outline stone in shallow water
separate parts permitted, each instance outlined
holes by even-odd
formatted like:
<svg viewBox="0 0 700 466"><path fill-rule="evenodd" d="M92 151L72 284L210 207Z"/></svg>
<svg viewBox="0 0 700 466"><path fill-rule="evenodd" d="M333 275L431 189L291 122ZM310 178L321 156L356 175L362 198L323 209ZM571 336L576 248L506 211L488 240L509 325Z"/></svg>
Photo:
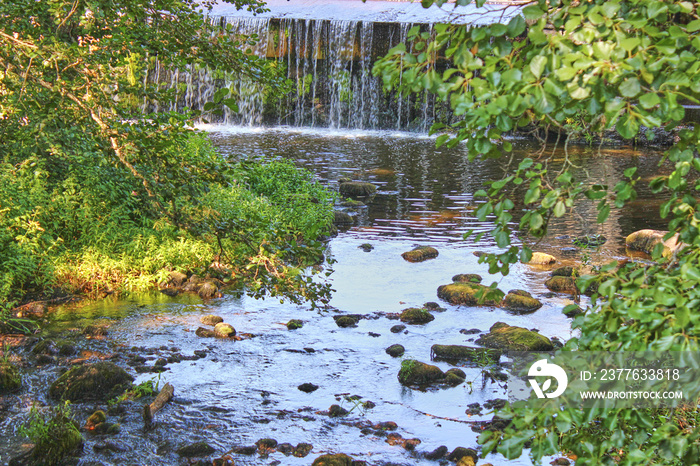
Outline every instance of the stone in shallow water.
<svg viewBox="0 0 700 466"><path fill-rule="evenodd" d="M201 441L203 442L198 442L181 447L177 450L177 454L182 457L192 458L193 457L202 457L207 456L215 452L215 449L205 442Z"/></svg>
<svg viewBox="0 0 700 466"><path fill-rule="evenodd" d="M401 255L406 261L411 262L420 262L437 257L440 253L435 248L427 246L418 246L412 250L402 253Z"/></svg>
<svg viewBox="0 0 700 466"><path fill-rule="evenodd" d="M221 316L213 315L206 315L200 317L200 322L205 325L211 326L215 326L215 325L224 321L224 320Z"/></svg>
<svg viewBox="0 0 700 466"><path fill-rule="evenodd" d="M329 454L323 455L317 458L313 461L312 466L353 466L353 459L349 456L340 452L339 454Z"/></svg>
<svg viewBox="0 0 700 466"><path fill-rule="evenodd" d="M409 308L403 310L400 315L400 320L405 323L413 325L418 325L427 323L432 321L436 318L426 310L421 308Z"/></svg>
<svg viewBox="0 0 700 466"><path fill-rule="evenodd" d="M402 345L398 344L396 344L389 346L385 351L386 353L393 357L399 357L403 355L405 351L405 349Z"/></svg>
<svg viewBox="0 0 700 466"><path fill-rule="evenodd" d="M519 327L511 326L502 322L497 322L491 328L489 333L480 337L475 343L488 347L508 351L549 351L554 349L552 342L546 337L538 333Z"/></svg>
<svg viewBox="0 0 700 466"><path fill-rule="evenodd" d="M543 305L540 301L533 297L529 292L522 290L511 290L505 297L503 301L503 307L506 309L517 312L533 312L539 309Z"/></svg>
<svg viewBox="0 0 700 466"><path fill-rule="evenodd" d="M435 360L458 361L464 361L492 363L499 363L501 352L496 349L473 347L458 345L442 345L436 344L431 347L431 358Z"/></svg>
<svg viewBox="0 0 700 466"><path fill-rule="evenodd" d="M74 367L54 381L49 390L50 396L55 399L66 400L73 402L92 401L106 401L120 395L131 386L134 378L120 367L110 362L98 362L98 363Z"/></svg>
<svg viewBox="0 0 700 466"><path fill-rule="evenodd" d="M493 299L483 299L483 296L490 291L489 287L475 283L458 283L454 283L438 287L437 293L437 297L454 305L458 305L463 304L473 306L477 305L496 306L501 304ZM496 291L502 295L501 290Z"/></svg>
<svg viewBox="0 0 700 466"><path fill-rule="evenodd" d="M371 183L365 182L356 182L350 181L348 182L344 182L339 185L339 191L342 196L352 198L369 196L376 193L377 187Z"/></svg>
<svg viewBox="0 0 700 466"><path fill-rule="evenodd" d="M301 391L306 393L310 393L313 392L319 388L319 386L312 383L304 383L296 387Z"/></svg>
<svg viewBox="0 0 700 466"><path fill-rule="evenodd" d="M552 291L560 293L575 294L577 293L577 288L575 283L575 279L571 277L561 276L554 276L545 281L545 286Z"/></svg>
<svg viewBox="0 0 700 466"><path fill-rule="evenodd" d="M411 386L415 385L419 386L428 385L432 383L444 381L445 375L441 369L436 366L427 364L413 359L408 359L403 361L398 376L399 382L403 385Z"/></svg>
<svg viewBox="0 0 700 466"><path fill-rule="evenodd" d="M530 260L527 264L534 265L550 265L556 263L556 258L552 255L540 252L533 252Z"/></svg>

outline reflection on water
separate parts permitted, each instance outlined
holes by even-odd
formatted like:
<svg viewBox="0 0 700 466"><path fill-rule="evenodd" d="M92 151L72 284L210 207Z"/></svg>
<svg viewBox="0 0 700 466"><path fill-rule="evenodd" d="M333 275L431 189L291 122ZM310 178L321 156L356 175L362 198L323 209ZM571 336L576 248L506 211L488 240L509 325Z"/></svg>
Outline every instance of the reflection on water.
<svg viewBox="0 0 700 466"><path fill-rule="evenodd" d="M169 364L160 381L174 384L177 398L155 417L159 427L148 433L141 431L140 402L127 403L125 411L110 420L122 423L122 432L107 440L126 447L123 451L96 452L93 447L105 438L87 437L83 460L111 464L184 464L174 451L182 445L205 439L222 455L237 445L249 445L266 436L294 444L305 441L315 446L309 457L301 459L275 452L269 457L234 455L236 465L306 465L323 452L343 452L372 464L436 464L359 428L357 423L395 421L403 438L420 438L417 452L428 452L441 445L475 447L478 434L468 422L491 419L487 409L475 416L466 415L467 405L505 396L501 386L483 382L478 367L463 367L472 385L422 392L401 387L396 378L401 363L383 350L395 342L406 346L406 357L429 362L431 344L472 344L477 335L460 334L460 330L476 328L485 333L498 320L565 340L571 337L570 320L560 314L568 299L548 294L543 284L548 271L518 264L507 277L492 277L473 254L474 250L496 250L488 236L476 244L461 239L466 230L486 231L491 225L468 217L479 201L472 197L487 179L499 178L503 170L496 160L468 163L464 149L434 149L434 139L403 134L309 132L220 128L210 136L228 157L286 157L313 171L323 183L335 188L341 178L372 181L380 190L365 208L342 208L356 217L356 226L329 242L328 254L337 260L331 280L335 291L329 312L314 312L307 308L232 295L205 302L194 296L171 298L155 294L61 309L52 315L52 326L82 350L113 354L120 365L142 354L150 365L158 358L204 351L206 356ZM517 315L501 309L446 305L431 323L393 334L389 329L398 322L381 315L436 300L436 288L458 273L479 273L506 291L517 288L529 290L545 304L533 314ZM659 202L643 191L634 205L613 213L602 228L595 227L595 205L585 205L553 224L551 233L538 247L572 263L579 255L569 237L581 234L603 233L609 239L601 251L602 258L622 255L622 237L637 229L663 226L654 212ZM577 149L568 154L580 175L614 187L627 167L637 166L642 179L658 174L654 153ZM28 370L28 389L9 416L0 419L2 461L24 441L15 433L33 397L45 402L45 387L59 375L60 367L50 366ZM238 342L204 339L194 335L201 315L216 314L250 337ZM341 399L340 394L354 394L377 405L365 413L355 409L347 419L332 419L322 413ZM417 244L435 245L440 256L423 263L407 263L399 255ZM356 328L338 328L331 317L339 313L364 314ZM80 329L96 323L109 326L107 337L85 341ZM494 455L485 460L496 466L531 464L526 458L512 462ZM292 318L305 321L302 329L289 332L283 324ZM84 420L96 406L75 405L79 420ZM321 387L311 395L296 387L308 381ZM522 143L516 158L533 154L534 148ZM370 253L357 247L364 242L375 246ZM140 374L137 383L151 378L152 374ZM437 365L446 371L451 365L441 361Z"/></svg>

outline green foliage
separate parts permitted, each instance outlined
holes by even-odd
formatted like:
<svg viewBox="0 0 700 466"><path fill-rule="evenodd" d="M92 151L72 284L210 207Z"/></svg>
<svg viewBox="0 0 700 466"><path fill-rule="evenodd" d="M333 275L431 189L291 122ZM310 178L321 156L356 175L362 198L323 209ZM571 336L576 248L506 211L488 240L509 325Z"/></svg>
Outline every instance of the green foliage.
<svg viewBox="0 0 700 466"><path fill-rule="evenodd" d="M544 148L534 157L507 164L503 178L489 183L486 189L474 194L485 200L476 211L477 218L496 222L492 234L502 253L483 256L491 272L507 274L512 263L530 258L531 249L512 245L514 233L535 239L545 236L550 220L564 216L580 201L597 203L597 223L605 223L612 206L619 208L636 199L636 168L625 170L624 180L611 187L574 176L567 148L578 134L599 134L613 131L626 140L638 138L643 128L661 128L675 134L678 142L665 152L664 161L674 167L671 173L650 181L650 190L668 199L660 206L661 217L668 220L669 238L675 233L687 247L664 258L659 245L652 265L602 266L604 277L582 276L576 281L581 292L598 282L597 292L592 299L592 310L574 318L573 326L581 335L568 341L564 351L637 351L644 350L697 351L700 323L696 314L700 276L700 243L698 210L700 126L682 126L685 103L700 103L700 12L695 2L626 0L606 1L532 0L506 25L472 26L436 25L434 37L415 28L409 33L413 54L402 43L375 65L386 86L413 93L428 90L448 104L459 119L449 127L436 123L432 133L441 133L436 144L465 145L470 159L509 157L513 145L504 137L514 130L535 124L545 138L552 131L563 148L564 163L555 167ZM580 464L695 464L699 453L700 429L697 404L652 412L608 407L604 410L565 410L554 401L536 409L523 405L505 408L497 415L513 419L505 432L485 432L480 439L485 454L496 450L509 458L519 457L527 443L532 461L539 464L543 456L572 451ZM423 0L423 6L442 5L445 0ZM473 1L458 0L456 10ZM442 69L435 57L448 58Z"/></svg>
<svg viewBox="0 0 700 466"><path fill-rule="evenodd" d="M82 442L82 437L74 420L69 401L64 404L59 404L45 412L41 412L33 405L27 423L19 428L20 434L28 437L35 445L32 455L33 464L42 465L51 465L56 464L69 453L77 448Z"/></svg>
<svg viewBox="0 0 700 466"><path fill-rule="evenodd" d="M107 402L110 406L119 404L128 400L138 399L144 397L156 396L160 390L160 385L161 373L153 377L138 384L127 390L121 395Z"/></svg>

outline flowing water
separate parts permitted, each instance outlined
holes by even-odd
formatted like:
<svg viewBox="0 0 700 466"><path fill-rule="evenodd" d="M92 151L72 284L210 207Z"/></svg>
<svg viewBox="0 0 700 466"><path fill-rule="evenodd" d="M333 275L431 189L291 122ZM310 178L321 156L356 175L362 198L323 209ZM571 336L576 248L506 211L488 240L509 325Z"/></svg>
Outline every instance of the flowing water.
<svg viewBox="0 0 700 466"><path fill-rule="evenodd" d="M404 387L396 380L401 361L386 354L384 349L397 342L407 347L405 357L430 362L431 344L471 344L477 335L465 335L459 330L476 328L485 333L495 321L538 330L545 335L565 340L571 337L570 322L560 311L569 302L567 297L549 294L543 284L548 271L520 264L506 277L490 277L473 252L498 250L488 234L477 243L461 239L466 230L487 231L491 225L468 216L479 202L472 194L488 179L498 178L503 169L496 161L467 162L464 149L435 149L432 138L405 133L224 127L208 127L213 140L225 157L285 157L313 171L321 182L334 189L341 178L371 181L379 191L363 208L341 208L354 216L356 225L329 241L326 255L335 260L331 282L335 290L329 311L312 311L309 307L254 300L234 293L207 302L186 294L171 298L158 294L103 301L87 306L60 308L51 315L51 328L92 358L113 354L115 362L124 365L133 355L145 356L151 366L157 358L204 351L206 356L169 364L159 381L174 384L176 398L156 415L157 428L145 433L141 430L140 402L126 402L122 412L111 413L109 420L123 425L119 435L87 437L81 464L186 465L174 452L180 446L202 440L214 447L219 457L238 445L250 445L261 438L275 438L279 443L312 443L313 451L305 459L274 452L268 456L232 454L236 465L308 465L322 452L343 452L372 464L419 465L438 464L420 455L441 445L475 447L479 429L473 422L491 419L488 409L472 417L465 412L469 404L505 397L504 387L483 380L479 367L464 367L469 383L446 389L422 391ZM614 212L602 228L595 227L595 207L587 204L552 225L552 233L534 249L552 253L564 263L574 263L590 253L593 261L624 257L624 236L637 229L663 226L654 213L659 201L643 191L633 206ZM442 305L447 310L434 313L435 321L395 334L388 330L398 322L382 315L436 300L436 288L458 273L478 273L504 290L526 289L545 302L541 310L521 316L498 308ZM26 369L28 382L22 394L2 399L5 410L0 419L0 462L21 450L23 438L16 433L32 402L46 403L46 388L66 366L51 365ZM572 148L569 158L581 167L578 173L613 187L627 167L637 166L643 179L658 174L657 154L624 149L605 151ZM194 332L204 314L216 314L250 337L237 342L199 338ZM386 442L386 438L363 427L385 421L396 422L400 436L422 440L414 452ZM347 418L330 418L324 412L334 403L350 409L355 404L342 398L346 393L377 404L372 410L353 409ZM437 247L440 256L422 263L407 263L399 254L419 244ZM571 242L575 235L600 233L609 239L600 251L580 251ZM88 324L108 324L108 336L86 341L79 331ZM349 313L365 315L356 328L339 328L331 317ZM529 465L527 458L512 461L493 455L482 461L496 465ZM75 404L78 421L83 421L99 404ZM516 158L532 155L534 148L520 141ZM283 325L292 318L305 321L302 329L290 331ZM321 387L309 395L296 388L307 381ZM365 242L375 247L369 253L357 247ZM124 450L104 448L106 440ZM137 383L154 375L140 374ZM444 371L451 365L437 362Z"/></svg>

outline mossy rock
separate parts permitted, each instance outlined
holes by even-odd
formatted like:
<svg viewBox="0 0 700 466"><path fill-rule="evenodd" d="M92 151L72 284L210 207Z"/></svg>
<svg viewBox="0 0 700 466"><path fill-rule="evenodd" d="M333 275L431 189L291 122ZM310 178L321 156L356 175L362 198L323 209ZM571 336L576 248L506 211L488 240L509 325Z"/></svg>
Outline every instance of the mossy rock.
<svg viewBox="0 0 700 466"><path fill-rule="evenodd" d="M438 287L437 294L438 298L455 305L463 304L473 306L477 305L498 306L499 303L492 299L480 300L477 296L481 291L482 295L490 291L489 287L475 283L464 283L460 282L447 285L442 285Z"/></svg>
<svg viewBox="0 0 700 466"><path fill-rule="evenodd" d="M334 211L334 218L333 223L338 226L345 226L354 224L354 218L347 213L338 211Z"/></svg>
<svg viewBox="0 0 700 466"><path fill-rule="evenodd" d="M472 347L460 345L442 345L436 344L431 347L431 359L435 360L458 361L466 361L491 364L498 363L502 352L496 349Z"/></svg>
<svg viewBox="0 0 700 466"><path fill-rule="evenodd" d="M475 274L458 274L452 277L452 281L456 283L481 283L482 279L481 275Z"/></svg>
<svg viewBox="0 0 700 466"><path fill-rule="evenodd" d="M457 374L454 372L449 372L449 371L445 373L445 380L444 382L448 385L452 386L456 386L461 384L465 382L465 378L461 377Z"/></svg>
<svg viewBox="0 0 700 466"><path fill-rule="evenodd" d="M600 235L583 235L577 237L572 240L573 244L579 247L597 247L603 245L607 240L606 236Z"/></svg>
<svg viewBox="0 0 700 466"><path fill-rule="evenodd" d="M534 265L550 265L556 263L557 261L555 257L549 254L540 252L533 252L530 260L527 264Z"/></svg>
<svg viewBox="0 0 700 466"><path fill-rule="evenodd" d="M131 386L134 378L123 369L110 362L98 362L98 363L73 367L69 371L62 375L50 386L49 393L52 398L59 400L67 400L72 402L93 401L101 401L105 402L121 394Z"/></svg>
<svg viewBox="0 0 700 466"><path fill-rule="evenodd" d="M552 291L560 293L577 294L578 291L576 286L575 279L571 277L559 276L554 276L545 281L545 286Z"/></svg>
<svg viewBox="0 0 700 466"><path fill-rule="evenodd" d="M368 243L364 243L357 247L365 252L369 252L373 250L374 248L374 246Z"/></svg>
<svg viewBox="0 0 700 466"><path fill-rule="evenodd" d="M339 454L329 454L323 455L317 458L313 461L312 466L353 466L353 459L349 456L340 452Z"/></svg>
<svg viewBox="0 0 700 466"><path fill-rule="evenodd" d="M435 248L428 246L418 246L412 250L402 253L401 255L403 259L409 262L420 262L437 257L440 253Z"/></svg>
<svg viewBox="0 0 700 466"><path fill-rule="evenodd" d="M2 394L16 391L20 389L22 384L22 378L19 369L13 364L8 361L0 362L0 394Z"/></svg>
<svg viewBox="0 0 700 466"><path fill-rule="evenodd" d="M337 325L342 328L355 327L359 321L362 317L361 315L349 314L350 315L336 316L333 317Z"/></svg>
<svg viewBox="0 0 700 466"><path fill-rule="evenodd" d="M82 449L83 443L83 438L78 429L78 425L74 421L59 413L49 421L52 427L46 434L37 439L33 450L31 456L35 460L30 464L39 465L55 465L60 463L60 461L71 453Z"/></svg>
<svg viewBox="0 0 700 466"><path fill-rule="evenodd" d="M295 330L303 327L303 321L298 319L291 319L291 320L287 322L286 326L288 330Z"/></svg>
<svg viewBox="0 0 700 466"><path fill-rule="evenodd" d="M552 271L551 274L552 277L558 276L567 277L574 277L577 272L575 267L569 266L562 266Z"/></svg>
<svg viewBox="0 0 700 466"><path fill-rule="evenodd" d="M201 298L206 299L217 297L219 295L218 288L217 284L212 281L207 281L202 283L198 290L198 294Z"/></svg>
<svg viewBox="0 0 700 466"><path fill-rule="evenodd" d="M221 322L216 324L214 328L215 336L218 338L231 338L236 335L236 331L234 327L227 323Z"/></svg>
<svg viewBox="0 0 700 466"><path fill-rule="evenodd" d="M343 207L363 207L366 205L362 202L357 200L349 199L347 199L337 204Z"/></svg>
<svg viewBox="0 0 700 466"><path fill-rule="evenodd" d="M177 450L177 454L182 457L190 458L197 457L203 457L208 456L215 452L215 449L205 442L201 441L203 442L198 442L181 447Z"/></svg>
<svg viewBox="0 0 700 466"><path fill-rule="evenodd" d="M183 286L187 282L188 278L186 274L181 272L175 271L171 271L169 275L167 283L170 286L177 288Z"/></svg>
<svg viewBox="0 0 700 466"><path fill-rule="evenodd" d="M445 380L445 375L441 369L436 366L427 364L413 359L407 359L402 362L400 370L398 374L398 379L401 384L409 386L422 386L437 382L441 382Z"/></svg>
<svg viewBox="0 0 700 466"><path fill-rule="evenodd" d="M205 325L211 326L215 326L215 325L224 321L224 320L221 316L213 315L206 315L201 317L200 318L200 322Z"/></svg>
<svg viewBox="0 0 700 466"><path fill-rule="evenodd" d="M427 323L432 321L436 318L432 314L425 309L419 308L407 308L402 311L400 315L400 320L405 323L412 325L418 325Z"/></svg>
<svg viewBox="0 0 700 466"><path fill-rule="evenodd" d="M196 329L195 334L199 337L208 338L212 338L216 337L216 332L210 329L202 328L204 327L200 327Z"/></svg>
<svg viewBox="0 0 700 466"><path fill-rule="evenodd" d="M355 182L351 181L349 182L344 182L339 185L339 191L342 196L345 197L353 198L370 196L376 193L377 187L371 183L365 182Z"/></svg>
<svg viewBox="0 0 700 466"><path fill-rule="evenodd" d="M349 411L337 404L334 404L330 406L329 411L329 417L343 417L350 413L349 412Z"/></svg>
<svg viewBox="0 0 700 466"><path fill-rule="evenodd" d="M405 352L405 349L403 345L397 344L396 344L389 346L385 351L386 353L393 357L398 357L402 356Z"/></svg>
<svg viewBox="0 0 700 466"><path fill-rule="evenodd" d="M663 256L668 257L681 246L677 234L665 241L663 238L669 232L656 230L644 229L635 232L627 236L625 241L628 249L645 252L647 254L651 255L655 247L659 244L663 244Z"/></svg>
<svg viewBox="0 0 700 466"><path fill-rule="evenodd" d="M491 348L500 349L506 351L549 351L555 348L548 338L538 333L519 327L511 326L502 322L496 322L490 329L489 333L480 337L475 343Z"/></svg>
<svg viewBox="0 0 700 466"><path fill-rule="evenodd" d="M521 290L511 290L504 298L502 305L505 309L512 311L524 313L529 312L533 312L539 309L543 305L540 301L533 297L527 291Z"/></svg>

